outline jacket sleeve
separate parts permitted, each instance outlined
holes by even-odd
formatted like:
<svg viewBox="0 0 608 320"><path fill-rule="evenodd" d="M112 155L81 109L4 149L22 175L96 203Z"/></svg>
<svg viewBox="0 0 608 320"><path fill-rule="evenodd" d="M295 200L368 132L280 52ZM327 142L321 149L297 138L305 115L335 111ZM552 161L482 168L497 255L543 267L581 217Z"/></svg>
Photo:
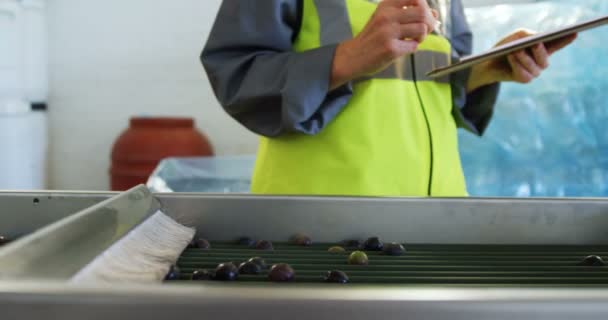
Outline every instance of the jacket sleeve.
<svg viewBox="0 0 608 320"><path fill-rule="evenodd" d="M298 53L292 50L292 44L299 30L302 12L302 0L267 0L259 1L223 0L209 38L201 55L201 59L217 98L227 113L250 130L264 136L273 137L288 133L316 134L340 112L352 95L352 88L349 84L329 92L331 70L336 44Z"/></svg>
<svg viewBox="0 0 608 320"><path fill-rule="evenodd" d="M466 87L470 74L470 69L451 74L451 80L454 104L453 113L458 125L478 135L482 135L489 123L492 117L495 105L499 92L500 84L498 83L482 87L468 94L466 92ZM451 23L450 38L452 46L452 60L457 62L460 58L471 54L473 46L473 36L470 28L467 22L463 7L461 0L452 0L451 13Z"/></svg>

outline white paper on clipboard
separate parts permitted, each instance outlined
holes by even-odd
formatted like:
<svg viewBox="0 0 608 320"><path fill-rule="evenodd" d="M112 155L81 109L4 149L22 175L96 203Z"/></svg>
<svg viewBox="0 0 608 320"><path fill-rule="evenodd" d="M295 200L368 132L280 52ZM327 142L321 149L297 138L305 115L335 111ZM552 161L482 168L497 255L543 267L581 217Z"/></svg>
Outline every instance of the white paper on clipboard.
<svg viewBox="0 0 608 320"><path fill-rule="evenodd" d="M587 21L560 29L552 31L540 33L532 36L517 40L495 48L480 54L468 56L453 64L435 69L426 75L433 78L445 76L457 71L468 68L485 61L502 57L514 52L531 47L536 44L549 42L569 35L608 24L608 15L602 17Z"/></svg>

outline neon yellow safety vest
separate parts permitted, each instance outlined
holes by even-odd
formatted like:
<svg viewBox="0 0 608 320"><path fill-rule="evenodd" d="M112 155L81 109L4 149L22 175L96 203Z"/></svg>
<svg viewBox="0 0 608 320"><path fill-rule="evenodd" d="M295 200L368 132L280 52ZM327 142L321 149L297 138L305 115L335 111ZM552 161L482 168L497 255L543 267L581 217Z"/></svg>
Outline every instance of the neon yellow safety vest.
<svg viewBox="0 0 608 320"><path fill-rule="evenodd" d="M252 183L252 192L259 194L383 196L466 196L465 182L458 151L457 128L452 113L452 92L448 79L429 79L425 74L435 67L449 63L451 48L449 41L441 36L433 34L420 44L417 52L372 77L355 81L353 95L340 114L317 135L291 135L275 138L261 138ZM304 0L302 25L293 50L300 52L343 41L356 35L362 30L378 5L364 0Z"/></svg>

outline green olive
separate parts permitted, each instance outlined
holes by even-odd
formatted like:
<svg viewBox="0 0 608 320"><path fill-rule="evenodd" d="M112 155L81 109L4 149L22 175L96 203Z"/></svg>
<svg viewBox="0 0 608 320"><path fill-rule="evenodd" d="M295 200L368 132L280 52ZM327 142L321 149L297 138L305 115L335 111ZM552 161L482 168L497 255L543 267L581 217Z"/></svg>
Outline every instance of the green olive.
<svg viewBox="0 0 608 320"><path fill-rule="evenodd" d="M367 265L369 262L368 256L363 252L361 251L355 251L350 254L350 255L348 259L348 264L355 265Z"/></svg>
<svg viewBox="0 0 608 320"><path fill-rule="evenodd" d="M343 247L337 246L333 246L328 249L328 252L333 253L344 253L346 251Z"/></svg>

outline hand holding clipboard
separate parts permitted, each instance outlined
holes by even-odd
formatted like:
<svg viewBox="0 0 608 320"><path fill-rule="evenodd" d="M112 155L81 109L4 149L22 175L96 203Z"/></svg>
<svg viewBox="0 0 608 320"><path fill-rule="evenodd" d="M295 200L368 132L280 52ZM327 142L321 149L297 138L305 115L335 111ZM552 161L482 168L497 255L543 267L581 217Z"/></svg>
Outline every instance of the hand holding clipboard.
<svg viewBox="0 0 608 320"><path fill-rule="evenodd" d="M463 70L494 59L503 58L515 52L531 48L541 43L549 44L577 33L583 31L598 27L603 25L608 24L608 15L602 17L550 32L545 32L526 37L500 45L486 52L476 55L469 56L464 58L458 62L451 65L438 68L428 73L428 76L433 78L445 76L457 71Z"/></svg>

